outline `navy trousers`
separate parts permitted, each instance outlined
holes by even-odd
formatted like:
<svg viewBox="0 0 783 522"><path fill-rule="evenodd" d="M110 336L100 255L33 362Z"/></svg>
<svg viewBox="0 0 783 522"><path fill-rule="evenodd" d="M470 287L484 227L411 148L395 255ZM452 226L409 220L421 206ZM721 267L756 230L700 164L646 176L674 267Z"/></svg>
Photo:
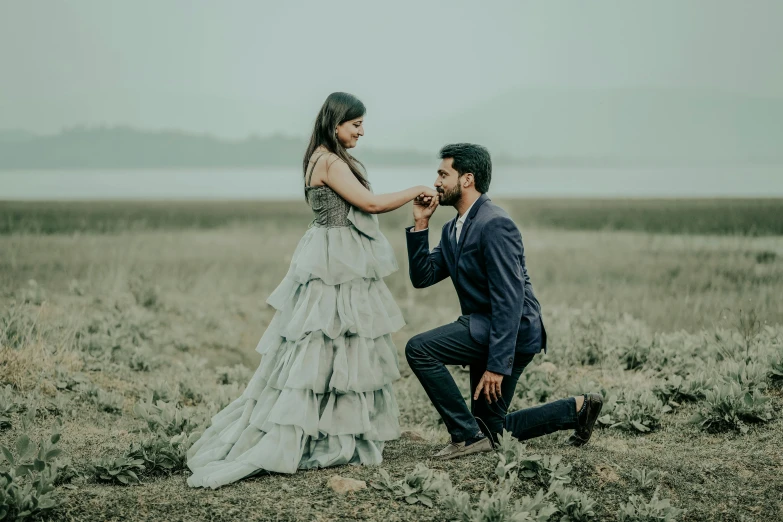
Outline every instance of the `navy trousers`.
<svg viewBox="0 0 783 522"><path fill-rule="evenodd" d="M517 439L524 440L564 429L574 429L578 425L574 398L564 399L507 414L508 407L513 397L517 382L524 369L532 360L535 354L527 353L516 353L510 376L504 376L501 386L501 399L493 403L488 403L482 393L478 400L472 400L473 393L486 369L487 347L474 341L469 332L469 316L461 316L457 321L414 336L406 345L406 356L408 363L441 417L454 442L461 442L475 436L479 431L490 431L485 434L495 439L505 429L511 432ZM469 409L458 387L445 365L470 365L471 405ZM479 427L478 418L483 424L483 430Z"/></svg>

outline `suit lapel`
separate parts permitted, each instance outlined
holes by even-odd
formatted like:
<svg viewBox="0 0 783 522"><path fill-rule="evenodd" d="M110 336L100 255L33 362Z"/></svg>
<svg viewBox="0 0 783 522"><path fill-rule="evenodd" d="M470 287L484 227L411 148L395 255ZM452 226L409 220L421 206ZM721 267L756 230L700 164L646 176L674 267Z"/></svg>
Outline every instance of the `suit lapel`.
<svg viewBox="0 0 783 522"><path fill-rule="evenodd" d="M471 226L473 219L477 214L479 209L489 198L486 194L482 194L479 199L475 202L468 215L460 233L460 239L456 249L455 260L455 276L454 281L456 286L458 283L458 279L459 271L458 267L459 263L459 258L467 238L467 234ZM456 227L456 217L454 223L454 230ZM456 234L454 240L456 243Z"/></svg>
<svg viewBox="0 0 783 522"><path fill-rule="evenodd" d="M456 256L457 261L458 261L467 237L467 234L470 228L474 218L482 204L490 199L484 194L482 194L472 207L463 225L460 235L460 239L457 245ZM456 226L456 219L455 224ZM456 235L455 240L456 242Z"/></svg>

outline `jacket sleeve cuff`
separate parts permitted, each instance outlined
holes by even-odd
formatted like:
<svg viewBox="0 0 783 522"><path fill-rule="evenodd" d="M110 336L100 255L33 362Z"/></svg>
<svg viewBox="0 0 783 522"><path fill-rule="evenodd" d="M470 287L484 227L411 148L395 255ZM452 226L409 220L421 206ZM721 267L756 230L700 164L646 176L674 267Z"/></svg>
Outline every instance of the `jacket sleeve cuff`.
<svg viewBox="0 0 783 522"><path fill-rule="evenodd" d="M512 368L510 367L502 367L504 368L494 366L492 365L488 365L485 369L489 371L497 374L501 374L505 376L509 376L512 372Z"/></svg>
<svg viewBox="0 0 783 522"><path fill-rule="evenodd" d="M411 234L415 234L428 231L428 228L423 229L418 231L414 231L413 229L415 225L411 225L413 226L406 227L405 229L407 233Z"/></svg>

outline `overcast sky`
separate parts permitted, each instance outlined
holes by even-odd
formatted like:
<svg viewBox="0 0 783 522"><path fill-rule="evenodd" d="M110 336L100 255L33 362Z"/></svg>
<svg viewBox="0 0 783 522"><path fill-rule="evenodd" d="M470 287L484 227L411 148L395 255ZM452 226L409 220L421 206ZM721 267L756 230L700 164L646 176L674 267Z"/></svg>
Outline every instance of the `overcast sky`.
<svg viewBox="0 0 783 522"><path fill-rule="evenodd" d="M554 86L567 88L636 86L683 87L783 97L783 0L582 1L373 1L353 2L141 0L125 1L70 1L0 0L0 130L17 128L49 133L76 124L126 124L149 129L174 128L232 137L280 132L305 136L324 97L334 90L353 92L367 104L367 142L378 146L420 121L438 117L517 87Z"/></svg>

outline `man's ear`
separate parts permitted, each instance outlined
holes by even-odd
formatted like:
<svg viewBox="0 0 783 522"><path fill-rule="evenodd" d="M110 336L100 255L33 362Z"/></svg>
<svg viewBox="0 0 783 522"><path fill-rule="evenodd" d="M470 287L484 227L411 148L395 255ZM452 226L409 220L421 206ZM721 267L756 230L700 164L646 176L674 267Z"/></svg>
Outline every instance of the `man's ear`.
<svg viewBox="0 0 783 522"><path fill-rule="evenodd" d="M467 182L466 186L465 184L465 188L469 187L473 184L475 184L475 178L473 174L474 173L466 173L464 177Z"/></svg>

